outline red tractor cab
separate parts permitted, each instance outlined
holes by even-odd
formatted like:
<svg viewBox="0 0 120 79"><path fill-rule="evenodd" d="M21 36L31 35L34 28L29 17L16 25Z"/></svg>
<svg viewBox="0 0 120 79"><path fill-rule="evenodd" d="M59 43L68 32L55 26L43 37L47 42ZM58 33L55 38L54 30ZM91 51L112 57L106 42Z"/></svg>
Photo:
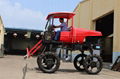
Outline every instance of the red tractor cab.
<svg viewBox="0 0 120 79"><path fill-rule="evenodd" d="M39 41L33 48L29 49L27 47L27 55L24 57L28 57L28 58L33 55L37 52L39 52L39 54L37 58L37 63L40 70L46 73L52 73L59 69L60 63L60 59L65 60L68 58L72 60L69 61L72 61L76 70L81 71L85 70L88 74L95 74L99 73L102 69L102 60L100 56L96 54L93 53L94 50L101 50L101 46L100 41L102 35L101 32L100 32L93 30L88 30L81 28L76 28L73 26L74 24L73 20L74 18L75 13L69 12L55 12L57 13L52 13L47 16L47 20L48 20L45 27L45 31L42 34L42 40ZM71 25L67 27L72 27L69 30L65 31L61 31L60 35L60 39L57 41L53 40L54 36L55 36L55 32L53 27L56 18L65 18L68 25L68 21L71 20L72 20ZM77 49L80 53L76 55L74 59L72 57L72 52L76 51ZM60 50L59 52L55 51L59 48L60 48ZM86 51L90 54L85 54L85 52ZM67 51L65 52L61 51L64 50L63 49ZM69 53L68 51L70 51L70 55Z"/></svg>
<svg viewBox="0 0 120 79"><path fill-rule="evenodd" d="M74 19L73 18L75 14L76 13L68 12L55 12L57 13L52 13L47 16L47 20L51 22L52 23L51 26L51 28L54 22L54 19L57 18L63 18L67 19L67 23L68 25L68 21L71 20L72 20L71 25L67 27L71 27L72 28L68 31L62 31L60 35L60 40L58 41L69 43L81 43L85 42L85 38L89 36L102 36L101 32L91 30L87 30L82 28L76 28L72 25L74 25L74 20L73 22Z"/></svg>

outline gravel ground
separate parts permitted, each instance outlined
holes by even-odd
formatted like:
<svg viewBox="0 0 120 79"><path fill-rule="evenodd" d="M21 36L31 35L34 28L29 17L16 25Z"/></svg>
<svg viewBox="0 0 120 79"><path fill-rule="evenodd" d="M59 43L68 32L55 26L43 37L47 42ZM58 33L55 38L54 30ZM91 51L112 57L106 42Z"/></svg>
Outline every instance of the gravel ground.
<svg viewBox="0 0 120 79"><path fill-rule="evenodd" d="M120 72L115 72L107 69L103 69L98 75L90 75L85 72L79 72L76 70L75 69L72 63L67 63L61 62L61 64L60 69L56 72L52 74L42 73L42 72L38 70L36 62L36 57L28 59L29 60L25 60L24 61L23 56L8 55L3 58L0 58L0 79L120 79ZM24 70L27 63L27 71L25 77L26 78L23 78L24 74L23 76L23 68Z"/></svg>

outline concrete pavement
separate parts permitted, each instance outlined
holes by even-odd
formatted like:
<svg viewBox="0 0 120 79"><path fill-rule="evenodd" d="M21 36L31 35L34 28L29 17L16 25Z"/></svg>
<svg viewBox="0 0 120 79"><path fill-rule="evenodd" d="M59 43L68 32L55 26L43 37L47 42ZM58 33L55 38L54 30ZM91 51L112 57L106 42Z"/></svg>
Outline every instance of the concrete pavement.
<svg viewBox="0 0 120 79"><path fill-rule="evenodd" d="M0 79L23 79L23 69L27 63L27 72L25 78L26 79L120 79L120 72L115 72L107 69L103 69L98 75L90 75L85 72L79 72L76 70L75 69L72 63L64 63L62 62L59 70L55 73L51 74L43 73L37 69L36 58L37 57L33 58L29 58L31 59L25 61L23 58L23 56L14 56L8 55L3 58L0 58Z"/></svg>

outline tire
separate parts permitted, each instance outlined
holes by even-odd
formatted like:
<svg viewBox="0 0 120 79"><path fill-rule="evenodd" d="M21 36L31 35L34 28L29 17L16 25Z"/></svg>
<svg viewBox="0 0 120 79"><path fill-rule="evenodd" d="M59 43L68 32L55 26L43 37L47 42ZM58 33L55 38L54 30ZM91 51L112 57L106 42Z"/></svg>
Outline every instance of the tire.
<svg viewBox="0 0 120 79"><path fill-rule="evenodd" d="M92 75L97 74L102 70L103 65L102 60L102 58L100 56L94 55L90 55L86 57L84 61L84 65L85 71L89 74L94 74ZM93 72L93 67L94 69L95 70L95 66L96 67L96 71L95 72L94 70Z"/></svg>
<svg viewBox="0 0 120 79"><path fill-rule="evenodd" d="M75 58L73 63L75 68L76 68L76 70L80 71L84 71L85 69L84 70L84 65L83 64L84 60L87 55L83 54L78 54ZM83 58L81 57L85 58L83 59L78 60L79 58ZM78 66L79 63L80 66Z"/></svg>
<svg viewBox="0 0 120 79"><path fill-rule="evenodd" d="M40 55L38 55L37 60L37 64L39 69L40 69L41 71L39 62L40 58Z"/></svg>
<svg viewBox="0 0 120 79"><path fill-rule="evenodd" d="M60 65L60 61L58 57L56 55L52 54L45 54L43 55L38 57L37 60L38 66L41 71L45 73L53 73L58 70ZM44 65L43 66L43 64L44 64ZM53 67L54 67L54 68L53 69Z"/></svg>

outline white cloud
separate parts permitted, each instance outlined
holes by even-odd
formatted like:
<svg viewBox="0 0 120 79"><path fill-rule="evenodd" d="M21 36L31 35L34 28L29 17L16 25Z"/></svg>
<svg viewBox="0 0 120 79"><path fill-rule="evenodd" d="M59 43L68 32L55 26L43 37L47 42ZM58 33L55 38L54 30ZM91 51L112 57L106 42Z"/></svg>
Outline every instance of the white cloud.
<svg viewBox="0 0 120 79"><path fill-rule="evenodd" d="M45 18L41 12L32 10L28 8L25 8L22 6L23 5L17 2L15 3L10 2L10 0L0 0L0 15L2 16L5 27L11 27L22 28L37 29L43 29L44 27L45 22Z"/></svg>

